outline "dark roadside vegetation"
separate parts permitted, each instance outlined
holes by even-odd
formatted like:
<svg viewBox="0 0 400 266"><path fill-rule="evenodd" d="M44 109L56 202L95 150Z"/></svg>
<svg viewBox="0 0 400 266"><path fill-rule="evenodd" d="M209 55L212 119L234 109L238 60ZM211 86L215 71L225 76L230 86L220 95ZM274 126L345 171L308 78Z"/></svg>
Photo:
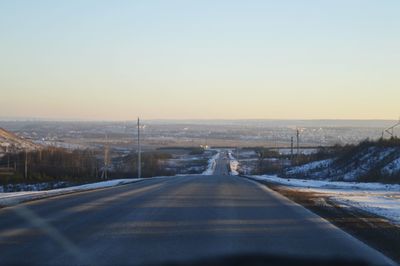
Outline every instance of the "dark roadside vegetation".
<svg viewBox="0 0 400 266"><path fill-rule="evenodd" d="M15 191L19 190L18 184L29 184L46 183L46 189L55 188L100 181L104 181L106 177L102 176L104 169L104 156L102 152L90 150L76 150L72 151L60 148L46 148L40 150L7 154L0 159L0 164L2 167L0 173L0 185L6 186L6 191ZM107 170L107 179L124 178L133 178L137 177L137 154L133 153L125 156L113 158L109 160ZM170 154L162 152L144 152L142 155L142 177L150 177L160 175L171 175L175 173L164 170L160 161L171 158Z"/></svg>
<svg viewBox="0 0 400 266"><path fill-rule="evenodd" d="M338 145L330 147L320 147L316 153L306 154L283 155L274 150L263 148L256 149L257 157L257 164L252 174L276 174L282 177L293 178L327 179L336 180L343 180L343 176L348 172L358 169L360 174L356 177L356 181L363 182L400 183L400 171L386 172L383 169L392 162L400 157L400 138L394 137L389 139L369 140L364 140L358 144ZM328 169L314 169L309 172L298 172L291 174L289 170L294 167L303 165L309 163L327 159L332 159L332 163Z"/></svg>

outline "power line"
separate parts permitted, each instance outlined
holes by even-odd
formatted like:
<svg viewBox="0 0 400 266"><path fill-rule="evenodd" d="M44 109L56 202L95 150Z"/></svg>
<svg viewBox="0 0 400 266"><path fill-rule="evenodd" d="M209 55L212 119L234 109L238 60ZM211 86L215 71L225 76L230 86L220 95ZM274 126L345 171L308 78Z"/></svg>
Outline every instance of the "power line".
<svg viewBox="0 0 400 266"><path fill-rule="evenodd" d="M388 133L386 134L390 135L390 137L394 137L394 129L399 126L400 126L400 118L399 121L395 124L393 126L389 127L382 132L382 138L383 138L385 133Z"/></svg>

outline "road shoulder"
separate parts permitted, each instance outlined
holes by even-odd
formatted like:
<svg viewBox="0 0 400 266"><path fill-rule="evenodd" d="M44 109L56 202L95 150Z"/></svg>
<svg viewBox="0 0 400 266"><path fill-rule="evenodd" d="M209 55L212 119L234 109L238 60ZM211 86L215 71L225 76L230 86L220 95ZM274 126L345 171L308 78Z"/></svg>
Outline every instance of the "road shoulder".
<svg viewBox="0 0 400 266"><path fill-rule="evenodd" d="M400 255L399 251L400 243L400 226L394 224L385 218L374 215L353 207L339 205L331 200L327 197L321 194L310 192L298 191L289 187L247 177L244 177L262 184L295 202L303 206L336 226L367 244L398 263L400 263Z"/></svg>

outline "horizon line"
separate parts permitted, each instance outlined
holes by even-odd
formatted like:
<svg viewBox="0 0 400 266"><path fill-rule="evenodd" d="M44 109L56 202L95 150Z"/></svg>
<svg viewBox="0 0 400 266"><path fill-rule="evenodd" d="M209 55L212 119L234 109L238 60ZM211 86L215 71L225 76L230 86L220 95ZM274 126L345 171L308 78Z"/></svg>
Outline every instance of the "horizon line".
<svg viewBox="0 0 400 266"><path fill-rule="evenodd" d="M141 120L148 121L366 121L364 122L371 121L399 121L400 119L374 118L151 118L147 119L139 116L137 116L135 118L123 120L124 119L101 119L79 118L57 118L35 117L0 117L0 121L3 122L68 122L136 122L137 118L140 117Z"/></svg>

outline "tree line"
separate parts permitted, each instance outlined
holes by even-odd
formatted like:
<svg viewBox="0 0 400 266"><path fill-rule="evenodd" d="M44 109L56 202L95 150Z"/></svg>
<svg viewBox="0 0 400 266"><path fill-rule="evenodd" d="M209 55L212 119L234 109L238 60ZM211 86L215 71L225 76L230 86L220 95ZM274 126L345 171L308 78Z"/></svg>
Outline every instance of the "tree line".
<svg viewBox="0 0 400 266"><path fill-rule="evenodd" d="M7 169L6 173L0 175L0 183L5 184L9 183L46 181L67 181L88 182L100 179L104 170L104 156L103 152L89 149L83 150L70 150L51 147L38 150L5 154L0 160L0 168ZM118 178L137 177L137 155L133 152L125 156L116 156L111 159L108 168L108 178ZM171 154L156 152L148 152L142 154L142 177L149 177L159 175L167 175L172 174L163 170L160 163L160 160L171 158Z"/></svg>

